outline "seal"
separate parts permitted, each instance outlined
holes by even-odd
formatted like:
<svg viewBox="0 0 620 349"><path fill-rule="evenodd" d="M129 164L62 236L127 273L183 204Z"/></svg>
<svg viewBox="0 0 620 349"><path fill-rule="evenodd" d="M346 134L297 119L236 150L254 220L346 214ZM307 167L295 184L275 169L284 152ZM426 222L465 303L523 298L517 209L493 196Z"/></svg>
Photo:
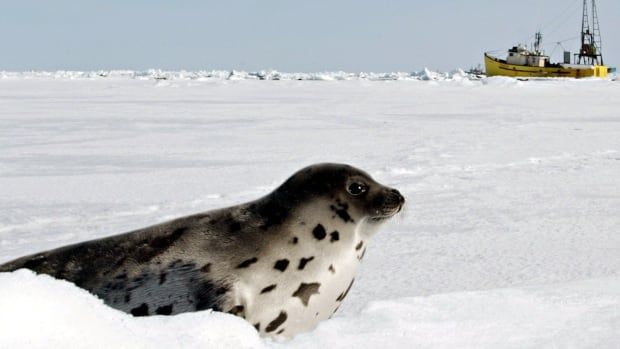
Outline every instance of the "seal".
<svg viewBox="0 0 620 349"><path fill-rule="evenodd" d="M370 240L381 224L401 210L405 200L397 190L379 184L363 171L344 164L316 164L298 171L270 194L249 203L188 216L123 234L76 244L20 258L0 266L3 272L24 268L69 281L101 298L108 305L136 316L167 315L210 309L231 313L247 320L264 336L287 338L312 329L321 321L330 318L335 312L352 287L355 275Z"/></svg>

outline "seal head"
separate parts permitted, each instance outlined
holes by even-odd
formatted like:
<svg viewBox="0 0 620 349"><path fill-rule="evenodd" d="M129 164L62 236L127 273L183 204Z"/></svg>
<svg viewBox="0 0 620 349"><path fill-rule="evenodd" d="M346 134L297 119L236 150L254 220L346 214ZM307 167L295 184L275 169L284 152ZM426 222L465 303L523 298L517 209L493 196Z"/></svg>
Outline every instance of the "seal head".
<svg viewBox="0 0 620 349"><path fill-rule="evenodd" d="M348 165L334 164L317 164L303 169L297 172L275 191L271 194L275 200L280 200L287 205L299 205L312 200L322 199L335 200L338 206L334 206L339 217L347 223L352 221L352 215L361 218L368 218L375 223L391 217L401 210L405 200L398 190L386 187L378 183L369 175L363 171Z"/></svg>

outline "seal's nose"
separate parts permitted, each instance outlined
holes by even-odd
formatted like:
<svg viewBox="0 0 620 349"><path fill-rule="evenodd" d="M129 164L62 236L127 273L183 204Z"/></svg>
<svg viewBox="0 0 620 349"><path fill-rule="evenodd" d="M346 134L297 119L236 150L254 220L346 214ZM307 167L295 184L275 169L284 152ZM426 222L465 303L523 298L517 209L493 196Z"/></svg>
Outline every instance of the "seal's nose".
<svg viewBox="0 0 620 349"><path fill-rule="evenodd" d="M399 191L395 189L389 188L387 192L387 194L385 198L385 202L386 206L390 207L397 210L397 212L401 212L400 211L403 207L405 202L405 198L404 197Z"/></svg>
<svg viewBox="0 0 620 349"><path fill-rule="evenodd" d="M397 190L395 189L391 189L391 191L390 191L393 196L397 198L398 201L401 205L405 203L405 199L403 195Z"/></svg>

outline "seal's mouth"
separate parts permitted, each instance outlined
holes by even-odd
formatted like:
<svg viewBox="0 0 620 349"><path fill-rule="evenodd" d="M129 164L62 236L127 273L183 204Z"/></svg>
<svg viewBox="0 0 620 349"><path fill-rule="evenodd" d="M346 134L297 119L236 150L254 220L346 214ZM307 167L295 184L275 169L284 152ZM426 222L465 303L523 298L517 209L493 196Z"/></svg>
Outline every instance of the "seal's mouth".
<svg viewBox="0 0 620 349"><path fill-rule="evenodd" d="M380 208L376 209L374 213L370 218L373 221L377 222L385 220L392 217L401 211L403 207L405 202L405 198L400 194L400 192L394 189L390 189L384 198L383 204Z"/></svg>

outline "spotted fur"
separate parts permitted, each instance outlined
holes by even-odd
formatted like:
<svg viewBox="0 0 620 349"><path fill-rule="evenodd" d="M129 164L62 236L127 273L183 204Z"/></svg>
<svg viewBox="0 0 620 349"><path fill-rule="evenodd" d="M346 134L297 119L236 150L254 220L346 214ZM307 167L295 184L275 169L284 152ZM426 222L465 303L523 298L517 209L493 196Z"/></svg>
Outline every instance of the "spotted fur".
<svg viewBox="0 0 620 349"><path fill-rule="evenodd" d="M248 259L240 263L237 267L238 268L246 268L253 264L257 262L259 260L255 257Z"/></svg>
<svg viewBox="0 0 620 349"><path fill-rule="evenodd" d="M274 331L281 325L285 322L287 318L287 314L285 311L281 311L275 319L271 321L265 329L266 332L272 332Z"/></svg>
<svg viewBox="0 0 620 349"><path fill-rule="evenodd" d="M299 262L298 269L299 270L303 270L305 267L307 263L311 262L314 258L314 256L310 256L312 257L305 258L301 258Z"/></svg>
<svg viewBox="0 0 620 349"><path fill-rule="evenodd" d="M304 305L307 307L311 296L319 293L320 283L316 282L312 283L301 283L296 291L293 293L293 297L299 298Z"/></svg>
<svg viewBox="0 0 620 349"><path fill-rule="evenodd" d="M337 231L332 231L334 232L330 233L330 242L335 242L339 240L340 239L339 236L339 232Z"/></svg>
<svg viewBox="0 0 620 349"><path fill-rule="evenodd" d="M326 231L322 224L318 224L312 231L313 236L318 240L323 240L326 236Z"/></svg>
<svg viewBox="0 0 620 349"><path fill-rule="evenodd" d="M288 259L283 259L276 261L274 265L274 269L281 271L279 272L284 272L287 268L290 262Z"/></svg>
<svg viewBox="0 0 620 349"><path fill-rule="evenodd" d="M24 257L0 266L0 272L26 268L72 282L101 298L106 304L135 316L166 315L209 309L228 312L246 319L263 335L288 337L313 328L321 321L330 317L350 291L360 261L366 251L368 239L373 235L380 223L399 211L404 201L399 193L376 182L367 174L350 166L337 164L320 164L303 169L291 177L273 192L255 201L223 209L196 214L116 236L84 242ZM353 196L346 191L351 181L361 181L369 188L363 195Z"/></svg>
<svg viewBox="0 0 620 349"><path fill-rule="evenodd" d="M262 289L260 293L262 294L270 292L274 290L277 286L276 284L271 284L273 285L270 285Z"/></svg>

